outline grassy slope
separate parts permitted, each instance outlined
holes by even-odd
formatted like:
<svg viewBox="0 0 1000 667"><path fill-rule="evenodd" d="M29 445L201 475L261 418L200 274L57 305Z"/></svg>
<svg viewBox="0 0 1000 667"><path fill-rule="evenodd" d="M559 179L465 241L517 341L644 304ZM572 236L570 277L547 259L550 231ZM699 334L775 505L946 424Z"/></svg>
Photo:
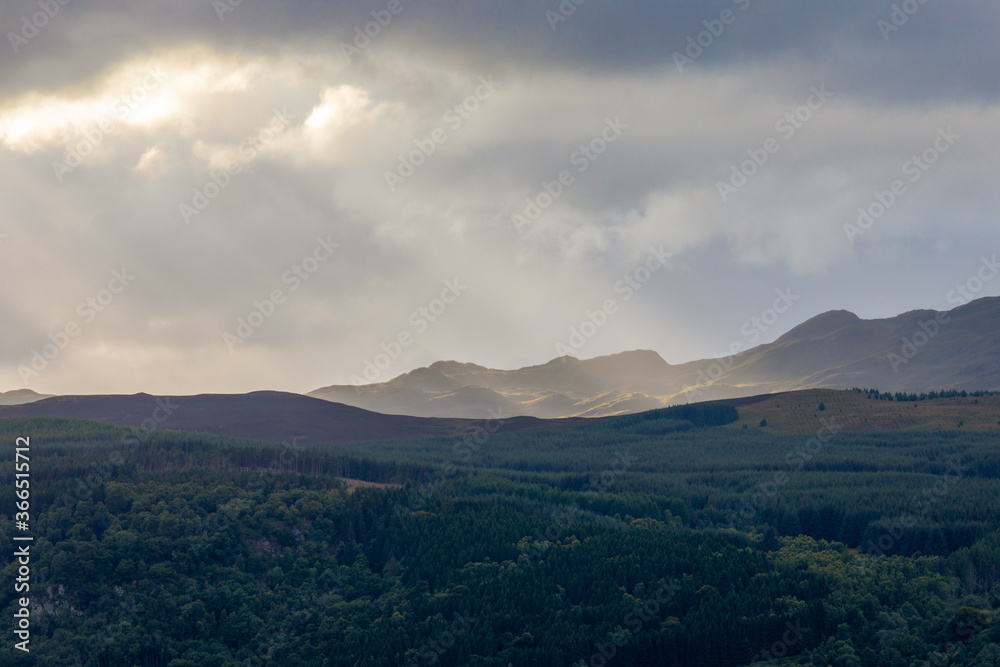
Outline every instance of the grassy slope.
<svg viewBox="0 0 1000 667"><path fill-rule="evenodd" d="M832 419L846 431L874 431L879 430L924 431L950 430L959 428L972 431L1000 432L1000 396L937 399L914 402L900 402L868 399L865 394L836 390L814 389L725 401L736 406L741 420L724 428L742 428L745 423L751 428L758 428L762 418L767 420L766 428L775 433L788 434L815 432L820 426L820 418ZM825 404L825 412L818 409L819 403Z"/></svg>

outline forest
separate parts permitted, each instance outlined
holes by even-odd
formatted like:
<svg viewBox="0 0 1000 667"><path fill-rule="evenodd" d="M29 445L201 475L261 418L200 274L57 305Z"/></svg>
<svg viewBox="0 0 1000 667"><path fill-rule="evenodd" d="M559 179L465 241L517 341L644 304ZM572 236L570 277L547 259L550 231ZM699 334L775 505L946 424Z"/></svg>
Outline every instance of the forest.
<svg viewBox="0 0 1000 667"><path fill-rule="evenodd" d="M278 444L176 431L127 429L93 422L52 419L0 420L0 436L12 451L17 437L31 438L31 652L17 651L12 623L4 623L0 665L223 667L260 665L627 666L828 665L837 667L1000 666L1000 513L998 437L1000 430L854 431L838 428L835 409L819 409L813 434L787 434L740 420L738 409L722 403L671 408L563 428L494 433L481 429L447 438L419 438L338 445L289 440ZM0 494L0 549L15 553L13 463L6 465L9 492ZM16 561L7 558L0 604L10 620L23 593L15 593ZM942 401L944 396L903 397L894 400Z"/></svg>

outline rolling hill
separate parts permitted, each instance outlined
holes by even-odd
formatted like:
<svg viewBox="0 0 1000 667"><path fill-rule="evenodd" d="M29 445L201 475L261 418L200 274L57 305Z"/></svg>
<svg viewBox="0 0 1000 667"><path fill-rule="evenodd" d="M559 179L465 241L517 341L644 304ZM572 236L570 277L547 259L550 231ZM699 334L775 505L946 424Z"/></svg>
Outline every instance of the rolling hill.
<svg viewBox="0 0 1000 667"><path fill-rule="evenodd" d="M0 392L0 406L6 406L21 405L30 403L45 399L50 397L50 395L39 394L29 389L19 389L5 392Z"/></svg>
<svg viewBox="0 0 1000 667"><path fill-rule="evenodd" d="M66 396L50 398L23 405L0 407L0 418L53 417L97 421L123 426L177 430L242 437L275 442L287 441L297 437L310 442L341 443L424 436L448 436L469 433L483 426L502 432L544 427L559 428L574 424L577 420L565 420L553 423L526 417L510 418L506 412L499 426L482 420L441 419L381 414L349 406L290 393L263 391L240 395L210 395L157 397L146 394L124 395Z"/></svg>

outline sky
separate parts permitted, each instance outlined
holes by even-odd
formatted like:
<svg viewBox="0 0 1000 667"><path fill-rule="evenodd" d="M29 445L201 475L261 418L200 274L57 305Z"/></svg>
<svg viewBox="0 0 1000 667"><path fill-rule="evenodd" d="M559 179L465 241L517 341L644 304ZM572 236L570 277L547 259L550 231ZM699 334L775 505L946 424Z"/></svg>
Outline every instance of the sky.
<svg viewBox="0 0 1000 667"><path fill-rule="evenodd" d="M21 388L56 394L129 393L188 394L266 389L305 392L330 384L384 380L442 359L502 368L539 364L566 353L585 359L632 349L653 349L672 364L724 354L731 346L767 343L818 313L845 308L867 319L958 305L947 297L997 254L1000 159L1000 6L996 2L727 0L674 2L377 0L360 2L7 0L0 11L0 264L1 390ZM1000 282L973 282L975 297L1000 295Z"/></svg>

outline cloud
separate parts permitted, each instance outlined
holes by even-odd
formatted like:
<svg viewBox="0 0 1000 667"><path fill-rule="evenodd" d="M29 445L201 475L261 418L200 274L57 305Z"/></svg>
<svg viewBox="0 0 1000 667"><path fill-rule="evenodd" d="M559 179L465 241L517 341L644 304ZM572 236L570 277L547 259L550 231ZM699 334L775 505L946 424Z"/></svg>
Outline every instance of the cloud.
<svg viewBox="0 0 1000 667"><path fill-rule="evenodd" d="M72 3L0 66L0 165L7 181L0 191L0 257L11 275L30 277L0 292L0 307L12 327L0 377L10 389L22 384L17 368L77 314L77 304L100 291L112 269L133 268L137 280L30 385L41 391L235 391L268 387L303 391L349 378L449 279L460 277L470 289L405 352L394 373L446 357L506 367L555 357L555 345L655 246L674 254L674 262L589 343L582 357L644 346L676 361L711 355L778 289L793 284L804 296L799 319L824 309L845 308L888 316L910 307L939 307L937 275L960 275L995 238L997 117L994 38L997 9L986 1L946 7L928 2L885 40L877 24L892 7L851 1L832 7L778 1L582 4L553 30L545 12L558 11L559 2L496 3L408 2L349 63L342 50L385 4L243 2L219 20L210 3ZM852 243L843 230L923 152L943 126L963 135L863 236ZM277 288L288 301L231 355L222 338ZM294 291L284 278L327 235L342 248ZM771 138L779 145L726 199L719 191ZM674 55L708 29L701 54L679 72ZM824 85L833 97L804 116L814 89ZM10 2L10 31L35 4ZM513 219L535 204L539 214L520 232ZM736 18L715 36L724 9ZM608 123L622 127L612 142Z"/></svg>

